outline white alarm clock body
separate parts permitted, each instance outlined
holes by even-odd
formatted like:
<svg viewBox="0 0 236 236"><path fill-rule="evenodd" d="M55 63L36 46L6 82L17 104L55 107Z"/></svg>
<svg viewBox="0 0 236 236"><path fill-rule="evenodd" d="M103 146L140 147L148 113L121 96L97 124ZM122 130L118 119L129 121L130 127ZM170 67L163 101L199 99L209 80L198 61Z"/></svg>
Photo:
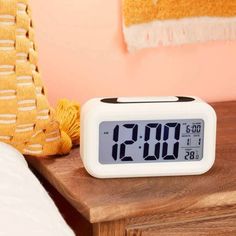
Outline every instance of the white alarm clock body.
<svg viewBox="0 0 236 236"><path fill-rule="evenodd" d="M215 159L216 131L216 113L212 107L200 99L195 97L176 97L172 97L118 98L97 98L89 100L82 108L81 115L81 138L80 151L83 162L86 169L92 176L99 178L149 177L155 176L199 175L206 172L213 166Z"/></svg>

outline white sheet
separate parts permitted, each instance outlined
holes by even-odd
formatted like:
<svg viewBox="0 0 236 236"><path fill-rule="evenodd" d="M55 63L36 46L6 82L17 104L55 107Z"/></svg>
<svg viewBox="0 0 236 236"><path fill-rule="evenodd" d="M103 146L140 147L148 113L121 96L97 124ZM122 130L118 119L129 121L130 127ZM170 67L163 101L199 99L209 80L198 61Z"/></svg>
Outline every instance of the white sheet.
<svg viewBox="0 0 236 236"><path fill-rule="evenodd" d="M23 156L14 149L6 144L0 143L0 236L12 236L16 235L29 236L70 236L75 235L67 225L53 202L45 190L37 179L29 169Z"/></svg>

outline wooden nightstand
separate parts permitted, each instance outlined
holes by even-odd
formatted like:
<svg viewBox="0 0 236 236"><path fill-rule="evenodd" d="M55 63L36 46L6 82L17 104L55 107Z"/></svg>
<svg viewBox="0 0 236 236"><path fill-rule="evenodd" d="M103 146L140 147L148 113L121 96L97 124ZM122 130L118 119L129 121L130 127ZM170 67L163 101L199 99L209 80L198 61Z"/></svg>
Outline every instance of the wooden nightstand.
<svg viewBox="0 0 236 236"><path fill-rule="evenodd" d="M173 235L177 236L190 235L236 235L236 102L224 102L213 104L218 116L217 155L216 163L211 171L204 175L199 176L126 179L114 179L102 180L93 178L87 174L79 157L79 149L74 149L69 156L58 158L50 158L44 159L29 157L27 158L31 165L59 191L63 196L86 220L82 221L78 219L78 227L79 231L83 232L83 236L91 235L108 236L134 235L151 236L162 235L169 236ZM84 222L88 221L92 230L88 230Z"/></svg>

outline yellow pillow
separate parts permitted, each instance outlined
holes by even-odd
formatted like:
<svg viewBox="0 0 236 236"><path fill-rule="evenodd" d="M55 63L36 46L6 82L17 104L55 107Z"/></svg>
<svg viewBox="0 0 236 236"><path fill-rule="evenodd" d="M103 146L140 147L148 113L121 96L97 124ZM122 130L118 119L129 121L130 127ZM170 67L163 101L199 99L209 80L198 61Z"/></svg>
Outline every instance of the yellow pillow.
<svg viewBox="0 0 236 236"><path fill-rule="evenodd" d="M31 12L28 4L28 0L0 0L0 142L5 142L14 146L24 154L41 156L68 153L73 143L78 143L79 137L79 106L64 100L59 104L59 108L56 113L50 108L48 101L45 95L45 90L39 73L38 64L38 57L31 17ZM60 130L64 127L64 131Z"/></svg>

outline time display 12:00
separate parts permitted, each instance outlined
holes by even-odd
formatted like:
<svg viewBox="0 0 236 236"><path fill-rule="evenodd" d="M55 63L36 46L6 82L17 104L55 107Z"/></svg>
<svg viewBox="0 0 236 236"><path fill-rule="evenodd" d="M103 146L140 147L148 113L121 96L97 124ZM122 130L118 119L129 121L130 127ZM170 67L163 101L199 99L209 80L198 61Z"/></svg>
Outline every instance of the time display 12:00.
<svg viewBox="0 0 236 236"><path fill-rule="evenodd" d="M158 122L147 122L143 121L135 122L103 122L103 123L100 129L100 134L104 143L104 151L103 148L103 144L100 142L101 156L102 162L108 163L117 162L136 162L159 161L175 160L176 161L183 161L199 159L200 157L202 145L202 123L189 120L187 122L181 121L175 122L160 121ZM111 148L111 153L110 156L107 152L109 145ZM108 160L108 154L113 160ZM105 148L106 143L106 150Z"/></svg>

